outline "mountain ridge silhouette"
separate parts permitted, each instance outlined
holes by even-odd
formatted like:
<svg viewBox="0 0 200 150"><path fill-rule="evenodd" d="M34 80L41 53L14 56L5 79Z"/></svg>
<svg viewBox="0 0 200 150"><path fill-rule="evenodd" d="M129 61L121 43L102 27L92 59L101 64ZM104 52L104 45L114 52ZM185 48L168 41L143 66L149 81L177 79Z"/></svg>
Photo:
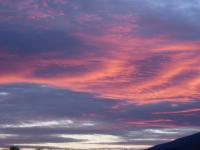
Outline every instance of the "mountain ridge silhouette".
<svg viewBox="0 0 200 150"><path fill-rule="evenodd" d="M200 132L189 136L188 136L176 139L176 140L169 142L157 145L147 149L145 150L200 150Z"/></svg>

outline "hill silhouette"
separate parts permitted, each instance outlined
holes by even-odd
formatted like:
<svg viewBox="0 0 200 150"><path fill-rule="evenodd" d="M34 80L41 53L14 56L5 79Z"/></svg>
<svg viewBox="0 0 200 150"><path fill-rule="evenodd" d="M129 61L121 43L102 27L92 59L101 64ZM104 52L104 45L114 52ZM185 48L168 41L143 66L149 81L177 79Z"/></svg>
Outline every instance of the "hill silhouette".
<svg viewBox="0 0 200 150"><path fill-rule="evenodd" d="M200 150L200 133L198 133L188 136L177 139L171 142L166 143L154 146L154 147L147 149L148 150Z"/></svg>

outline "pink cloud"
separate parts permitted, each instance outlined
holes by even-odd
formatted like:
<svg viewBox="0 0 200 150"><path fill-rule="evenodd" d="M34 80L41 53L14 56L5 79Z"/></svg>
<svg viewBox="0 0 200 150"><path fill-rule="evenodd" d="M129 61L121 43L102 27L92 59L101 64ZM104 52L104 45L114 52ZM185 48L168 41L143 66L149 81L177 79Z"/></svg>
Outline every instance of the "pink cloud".
<svg viewBox="0 0 200 150"><path fill-rule="evenodd" d="M143 104L156 103L165 101L176 102L188 102L200 95L199 90L200 80L199 76L193 76L183 75L186 73L190 74L191 70L197 74L200 73L199 67L200 58L198 54L199 52L200 41L187 41L183 42L178 40L172 40L168 35L161 35L149 38L151 37L140 36L134 32L138 29L137 18L127 15L129 16L119 16L118 19L123 19L124 23L108 22L99 23L101 28L98 33L94 32L74 32L73 36L88 45L100 47L101 55L95 54L95 50L86 56L71 59L67 58L55 58L58 54L55 50L54 54L45 53L44 55L49 59L43 59L43 56L31 57L26 59L30 64L18 61L18 65L12 64L11 68L16 67L20 72L7 75L1 77L0 83L15 82L28 82L46 84L75 91L92 93L94 96L99 97L115 99L124 99L137 104ZM54 64L64 66L81 66L87 70L69 74L64 72L58 73L56 76L44 77L37 76L33 74L39 69L42 69ZM42 19L55 16L56 12L50 9L50 10L44 12L38 11L33 13L29 12L28 15L31 19ZM100 21L101 17L91 14L88 14L78 21ZM38 10L38 6L32 5L32 1L30 0L19 5L21 9L28 7L33 7ZM84 48L83 46L82 51L88 51Z"/></svg>
<svg viewBox="0 0 200 150"><path fill-rule="evenodd" d="M152 114L158 115L167 114L167 115L170 114L186 114L199 113L200 112L200 108L194 108L190 109L182 110L172 111L160 112L156 112Z"/></svg>
<svg viewBox="0 0 200 150"><path fill-rule="evenodd" d="M174 120L166 119L157 119L155 120L135 120L126 122L128 126L144 127L160 127L164 128L168 127L166 128L171 128L176 127L176 126L173 121Z"/></svg>
<svg viewBox="0 0 200 150"><path fill-rule="evenodd" d="M76 18L77 22L81 23L92 22L99 22L103 20L103 18L101 16L93 14L83 14L85 15L81 15Z"/></svg>

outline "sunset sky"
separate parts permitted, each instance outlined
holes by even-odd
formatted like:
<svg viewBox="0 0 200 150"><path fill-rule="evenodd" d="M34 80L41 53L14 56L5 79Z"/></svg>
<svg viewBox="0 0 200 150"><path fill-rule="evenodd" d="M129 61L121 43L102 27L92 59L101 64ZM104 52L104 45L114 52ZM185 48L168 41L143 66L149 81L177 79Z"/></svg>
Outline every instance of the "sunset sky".
<svg viewBox="0 0 200 150"><path fill-rule="evenodd" d="M161 143L200 131L200 19L200 0L195 0L0 0L0 147L9 145L38 146L83 148L106 147L127 147L142 148Z"/></svg>

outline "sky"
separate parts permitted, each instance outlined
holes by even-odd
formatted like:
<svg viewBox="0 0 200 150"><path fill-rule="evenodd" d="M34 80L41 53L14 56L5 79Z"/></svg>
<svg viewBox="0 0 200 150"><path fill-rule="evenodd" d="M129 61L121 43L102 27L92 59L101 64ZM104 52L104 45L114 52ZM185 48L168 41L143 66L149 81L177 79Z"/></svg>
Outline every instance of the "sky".
<svg viewBox="0 0 200 150"><path fill-rule="evenodd" d="M113 148L125 147L142 148L165 142L200 131L200 67L200 0L194 0L61 0L0 0L0 147L11 145L21 145L25 147L40 146L66 148L85 148L108 147Z"/></svg>

